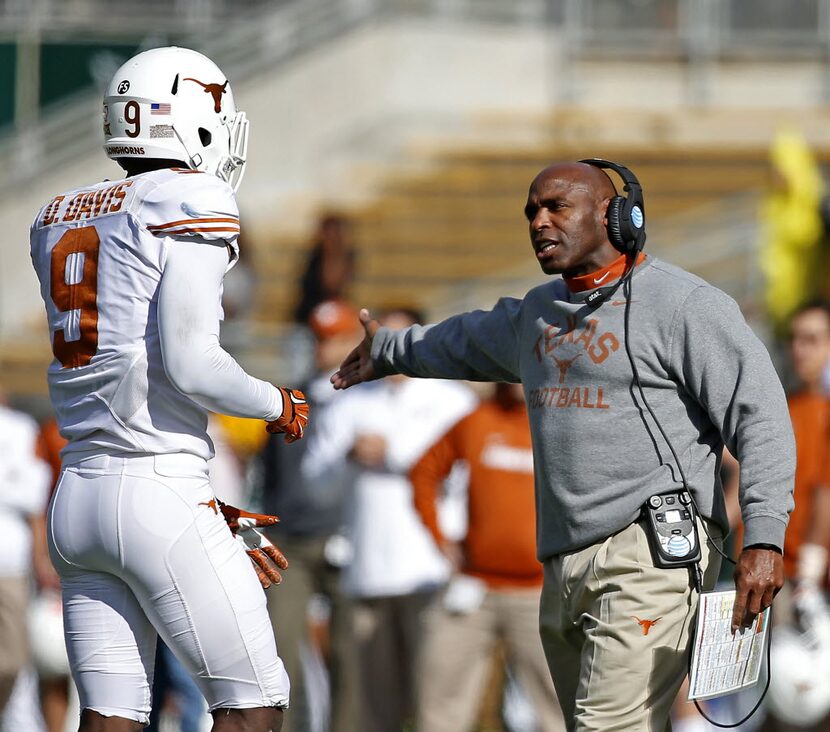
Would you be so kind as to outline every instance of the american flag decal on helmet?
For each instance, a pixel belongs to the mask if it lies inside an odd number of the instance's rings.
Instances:
[[[151,115],[171,115],[171,103],[151,103]]]

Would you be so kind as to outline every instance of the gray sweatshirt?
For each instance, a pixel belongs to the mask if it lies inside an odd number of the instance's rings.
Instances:
[[[634,522],[648,496],[683,486],[669,448],[641,401],[624,346],[624,299],[621,292],[595,310],[584,304],[588,292],[571,292],[561,278],[532,289],[523,299],[502,298],[491,311],[476,311],[455,316],[435,325],[395,331],[381,328],[373,340],[372,357],[377,373],[483,381],[523,382],[527,402],[535,461],[538,555],[540,560],[598,542]],[[741,461],[740,502],[745,529],[744,544],[767,543],[782,547],[792,501],[795,460],[794,439],[784,392],[764,346],[748,327],[735,301],[698,277],[650,256],[634,271],[630,321],[630,343],[646,396],[682,463],[689,486],[703,515],[728,528],[718,470],[723,444]]]

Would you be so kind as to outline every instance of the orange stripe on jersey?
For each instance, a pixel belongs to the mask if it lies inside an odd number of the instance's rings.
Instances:
[[[226,233],[239,235],[240,229],[199,227],[186,227],[184,228],[162,232],[171,236],[175,236],[187,233]]]
[[[157,225],[151,225],[146,228],[153,233],[159,230],[186,225],[212,223],[230,223],[238,226],[239,222],[238,218],[231,217],[201,218],[180,220]]]

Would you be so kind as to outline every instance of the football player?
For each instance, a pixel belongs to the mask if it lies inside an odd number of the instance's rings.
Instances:
[[[302,437],[309,411],[302,393],[250,377],[219,344],[222,278],[238,259],[239,217],[234,194],[244,171],[248,129],[245,113],[237,111],[227,78],[210,59],[184,48],[159,48],[136,55],[118,70],[105,93],[103,115],[106,154],[126,170],[126,179],[93,184],[57,196],[40,210],[31,228],[31,253],[45,303],[55,359],[48,372],[50,393],[63,435],[69,440],[49,514],[50,555],[62,582],[65,632],[72,673],[80,694],[82,732],[139,731],[148,720],[156,639],[158,633],[193,675],[209,703],[216,730],[278,731],[288,701],[289,683],[277,651],[262,587],[278,580],[286,559],[255,529],[278,520],[221,504],[208,482],[207,462],[214,452],[206,432],[207,410],[266,421],[268,430],[293,441]]]

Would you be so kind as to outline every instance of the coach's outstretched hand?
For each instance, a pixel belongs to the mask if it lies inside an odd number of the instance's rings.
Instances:
[[[339,369],[330,379],[335,389],[345,389],[353,385],[378,378],[371,360],[371,351],[372,341],[380,325],[377,321],[371,318],[367,309],[362,309],[358,315],[365,331],[365,337],[361,342],[346,358],[342,363]]]
[[[736,592],[731,625],[732,633],[743,627],[750,627],[757,614],[771,605],[774,597],[784,584],[783,558],[780,553],[771,549],[749,546],[741,552],[736,565],[734,577]]]
[[[249,557],[262,587],[267,590],[272,584],[279,584],[283,581],[279,571],[288,569],[288,562],[284,555],[261,533],[256,529],[273,525],[280,520],[277,516],[252,513],[221,502],[217,501],[222,514],[231,532],[242,545]]]

